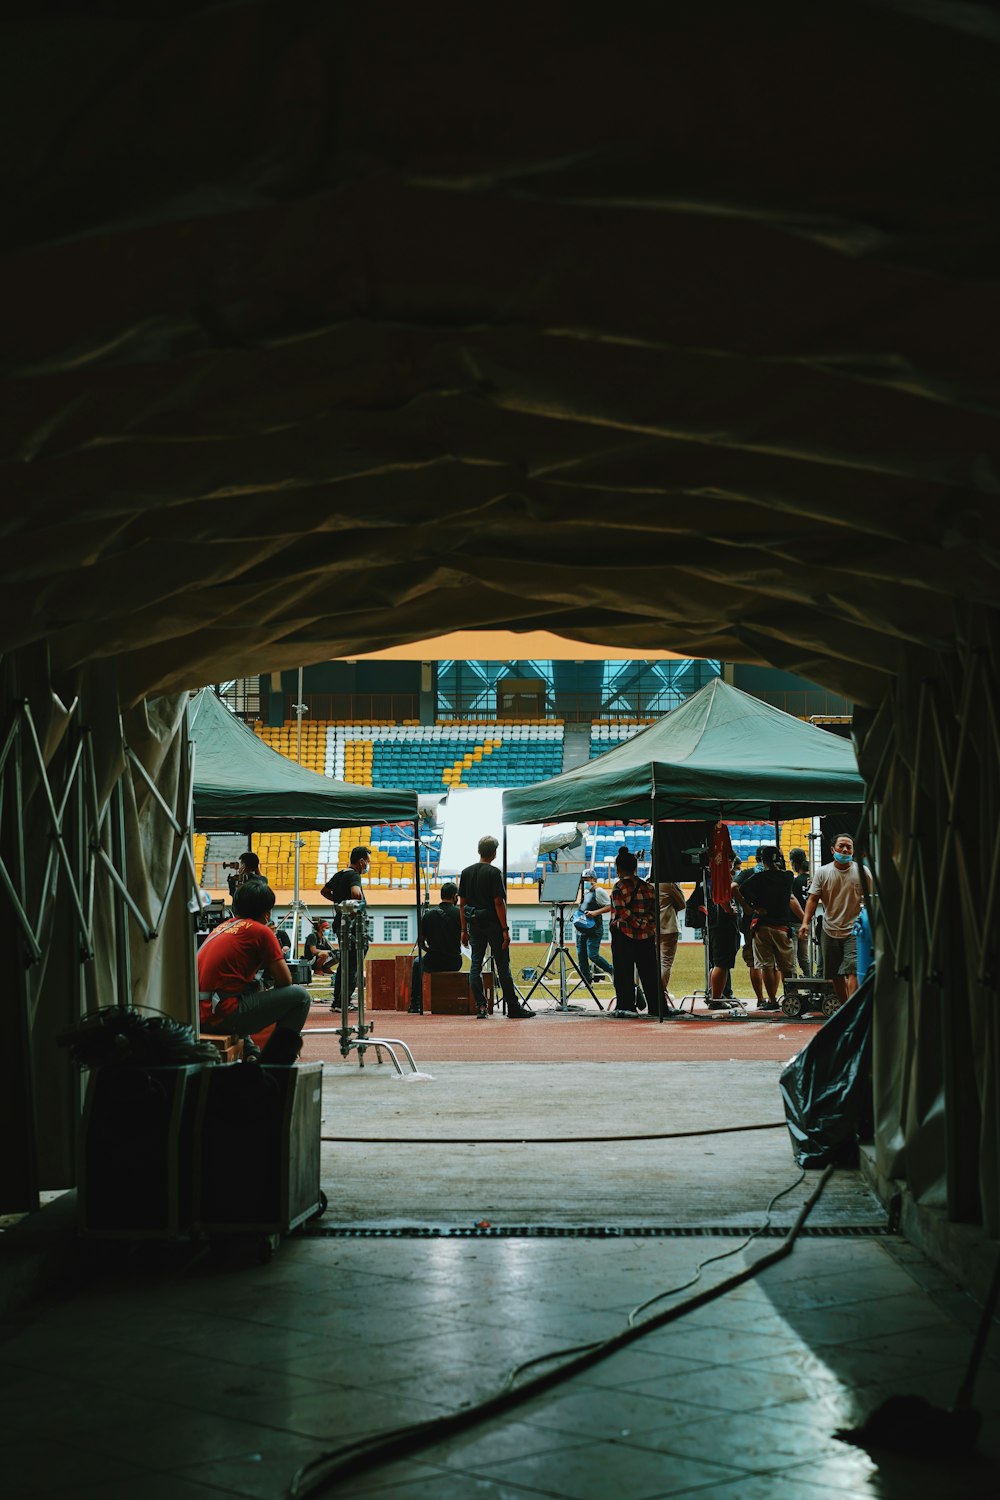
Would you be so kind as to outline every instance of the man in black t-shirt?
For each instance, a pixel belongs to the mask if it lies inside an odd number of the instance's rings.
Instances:
[[[421,931],[424,943],[424,952],[416,957],[412,966],[410,1012],[422,1014],[422,975],[426,972],[459,972],[462,966],[461,940],[461,919],[458,908],[458,886],[452,882],[447,882],[441,886],[439,905],[428,910],[423,916]]]
[[[325,898],[335,904],[350,900],[358,901],[364,908],[365,900],[362,879],[370,867],[371,851],[365,846],[357,846],[351,851],[350,864],[346,869],[337,872],[324,886],[320,893]],[[339,979],[341,984],[346,980],[349,995],[352,999],[356,989],[358,960],[355,946],[352,942],[348,947],[346,968],[344,962],[344,945],[340,943],[341,957]],[[340,914],[336,912],[332,924],[334,933],[340,938]],[[334,995],[331,1007],[336,1010],[341,1007],[341,994]],[[364,951],[369,945],[365,927]]]
[[[763,846],[761,850],[762,870],[753,874],[739,889],[744,905],[753,912],[753,953],[755,964],[761,971],[768,998],[766,1002],[759,1002],[759,1008],[776,1009],[780,976],[791,978],[794,974],[794,961],[789,926],[789,912],[801,921],[802,908],[792,893],[793,874],[780,868],[778,851],[775,846]]]
[[[510,970],[509,951],[510,936],[507,920],[505,887],[500,872],[493,865],[498,847],[497,838],[487,835],[480,839],[478,845],[480,861],[462,870],[459,882],[459,896],[462,943],[471,946],[470,982],[477,1006],[477,1017],[484,1018],[488,1015],[481,975],[487,948],[491,952],[506,1005],[508,1018],[533,1018],[534,1012],[520,1003]]]

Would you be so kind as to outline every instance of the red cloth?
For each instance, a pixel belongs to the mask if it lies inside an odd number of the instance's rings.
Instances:
[[[214,929],[197,953],[197,965],[199,990],[206,993],[217,992],[223,996],[213,1013],[211,1000],[200,1000],[200,1014],[202,1022],[235,1012],[239,995],[253,983],[257,970],[285,956],[272,927],[253,919],[236,917],[224,922]]]
[[[713,901],[720,906],[728,906],[731,900],[732,884],[732,867],[733,851],[728,826],[721,822],[716,825],[712,835],[710,850],[711,892]]]

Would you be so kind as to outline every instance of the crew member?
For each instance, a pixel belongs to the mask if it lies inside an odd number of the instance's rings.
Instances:
[[[267,1064],[292,1065],[301,1048],[301,1033],[310,1009],[308,990],[292,983],[290,972],[270,921],[276,895],[263,879],[248,879],[238,887],[234,896],[234,916],[213,929],[197,952],[200,1016],[203,1027],[247,1038],[273,1024],[275,1029],[260,1057]],[[266,990],[257,978],[259,970],[273,982],[274,987]]]
[[[854,858],[853,838],[842,833],[833,841],[831,862],[821,866],[813,877],[799,934],[799,938],[808,937],[810,925],[819,903],[823,902],[823,924],[821,942],[824,976],[831,981],[836,994],[842,1003],[857,987],[857,946],[854,928],[864,902],[861,880]],[[870,873],[865,869],[864,876],[867,891],[871,889]]]
[[[736,905],[742,909],[742,914],[737,918],[743,939],[742,955],[747,965],[758,1008],[763,1008],[765,998],[762,972],[756,963],[753,950],[753,933],[754,913],[744,905],[740,898],[743,886],[756,874],[763,871],[762,854],[762,846],[758,846],[755,851],[753,866],[741,871],[736,878]]]
[[[670,992],[669,986],[679,941],[679,913],[685,909],[685,898],[679,886],[673,882],[657,882],[659,916],[659,947],[661,978],[664,1001],[670,1008],[674,999]]]
[[[637,971],[643,995],[651,998],[657,995],[657,896],[653,885],[637,876],[638,862],[635,854],[623,844],[616,858],[617,880],[611,891],[612,915],[610,919],[612,958],[616,996],[614,1011],[617,1015],[635,1016],[637,1012],[636,975]],[[640,1008],[645,1008],[646,1002],[644,998]]]
[[[427,910],[422,918],[421,931],[424,944],[423,954],[418,953],[413,963],[411,977],[410,1013],[422,1014],[422,973],[459,972],[462,966],[462,927],[458,904],[458,886],[451,881],[441,885],[439,905]]]
[[[303,956],[312,966],[314,974],[328,974],[334,965],[334,955],[330,944],[325,935],[328,923],[320,920],[304,940],[303,947]]]
[[[738,888],[742,901],[754,913],[752,942],[755,965],[761,972],[768,1000],[758,1000],[758,1009],[778,1009],[777,995],[780,978],[793,978],[795,965],[789,928],[789,912],[800,922],[804,911],[792,892],[793,875],[779,867],[779,851],[774,845],[761,847],[762,870],[753,874]]]
[[[264,878],[260,869],[259,857],[249,849],[240,855],[238,862],[230,864],[223,864],[223,868],[231,869],[236,872],[227,876],[227,881],[231,903],[235,895],[236,890],[248,879]]]
[[[597,884],[596,870],[586,870],[583,875],[584,891],[580,906],[574,921],[578,967],[588,986],[593,982],[591,963],[608,975],[613,975],[613,965],[601,955],[600,949],[604,934],[604,916],[612,911],[610,895]],[[577,925],[581,918],[589,920],[590,926]]]
[[[371,852],[367,846],[357,846],[352,849],[349,866],[338,872],[325,884],[320,893],[322,897],[336,904],[350,900],[358,902],[363,909],[366,904],[362,882],[362,877],[370,870]],[[339,970],[340,985],[347,983],[349,1001],[353,1002],[357,981],[358,961],[356,943],[348,943],[345,962],[345,946],[341,939],[340,912],[333,918],[333,930],[338,939],[341,955]],[[332,1009],[340,1009],[343,998],[338,994],[333,997]],[[369,947],[366,923],[363,928],[364,936],[364,953]]]
[[[789,861],[793,873],[792,892],[802,909],[806,906],[810,881],[809,861],[806,851],[801,848],[792,848],[789,853]],[[804,977],[811,977],[811,965],[808,938],[803,939],[796,930],[796,955],[799,972]]]
[[[506,1006],[507,1018],[534,1019],[534,1012],[520,1002],[510,969],[509,949],[510,937],[507,919],[506,894],[502,876],[493,864],[498,848],[498,839],[486,834],[478,842],[479,861],[465,868],[460,875],[459,891],[461,942],[471,947],[470,983],[476,1002],[477,1018],[487,1018],[488,1012],[482,982],[482,966],[488,948],[491,953]]]

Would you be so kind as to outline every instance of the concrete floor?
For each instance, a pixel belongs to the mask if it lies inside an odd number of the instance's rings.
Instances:
[[[744,1063],[434,1064],[432,1082],[395,1083],[388,1070],[331,1067],[325,1084],[324,1132],[353,1138],[323,1147],[329,1228],[416,1226],[463,1229],[481,1218],[525,1234],[428,1237],[291,1237],[263,1268],[248,1257],[219,1266],[187,1249],[100,1247],[94,1270],[0,1327],[0,1487],[5,1496],[114,1500],[200,1500],[211,1494],[280,1500],[298,1469],[350,1441],[460,1412],[495,1393],[520,1362],[616,1334],[637,1305],[655,1296],[658,1310],[684,1301],[682,1286],[709,1257],[736,1252],[700,1273],[703,1288],[772,1251],[775,1240],[693,1236],[537,1237],[532,1227],[759,1224],[767,1198],[797,1177],[783,1130],[659,1143],[614,1141],[583,1145],[374,1145],[375,1137],[404,1134],[411,1142],[506,1132],[614,1135],[777,1119],[776,1062]],[[497,1418],[425,1446],[397,1462],[340,1481],[322,1493],[404,1500],[605,1500],[658,1500],[681,1495],[706,1500],[986,1500],[1000,1489],[1000,1355],[995,1332],[976,1398],[986,1417],[981,1456],[945,1463],[867,1454],[836,1442],[831,1433],[903,1390],[947,1406],[954,1398],[978,1309],[907,1243],[865,1232],[848,1238],[804,1237],[786,1260],[749,1283]],[[816,1212],[816,1224],[880,1227],[883,1216],[852,1172],[837,1175]],[[786,1223],[795,1205],[786,1199],[774,1213]]]
[[[331,1203],[330,1219],[349,1225],[470,1225],[485,1218],[498,1225],[623,1225],[690,1226],[756,1224],[770,1198],[798,1178],[785,1128],[664,1140],[627,1140],[628,1135],[783,1122],[777,1084],[780,1062],[427,1064],[430,1080],[401,1081],[389,1067],[345,1065],[325,1069],[323,1136],[352,1138],[323,1146],[323,1180]],[[814,1223],[882,1224],[886,1216],[855,1173],[837,1174],[815,1211]],[[774,1208],[773,1222],[790,1224],[814,1183],[815,1174]],[[600,1137],[586,1144],[543,1144],[549,1137]],[[376,1144],[384,1137],[455,1144]],[[494,1145],[489,1140],[508,1135],[532,1144]]]

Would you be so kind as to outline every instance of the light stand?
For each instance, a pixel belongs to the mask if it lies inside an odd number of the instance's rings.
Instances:
[[[365,1067],[365,1050],[374,1047],[378,1064],[383,1062],[382,1051],[387,1052],[398,1075],[404,1074],[394,1048],[401,1048],[414,1074],[418,1071],[410,1049],[403,1039],[373,1036],[373,1027],[365,1021],[365,981],[364,964],[366,948],[365,912],[363,902],[351,900],[334,904],[338,917],[338,934],[340,953],[336,984],[340,999],[341,1023],[339,1027],[309,1027],[305,1035],[334,1034],[339,1035],[341,1056],[346,1059],[352,1050],[357,1051],[359,1067]],[[357,987],[357,1019],[353,1024],[350,1019],[350,958],[352,951],[356,961]]]
[[[559,983],[556,1013],[580,1012],[584,1007],[568,1004],[567,962],[577,974],[578,983],[573,985],[573,993],[582,983],[600,1011],[604,1009],[590,983],[585,979],[573,955],[569,952],[565,940],[565,915],[567,906],[577,906],[581,876],[576,873],[553,871],[546,877],[543,888],[542,902],[551,906],[553,914],[552,941],[546,962],[524,1000],[529,1004],[533,994],[543,984],[552,965],[558,960]],[[567,899],[568,882],[573,882],[573,895]]]
[[[292,926],[290,936],[290,956],[294,960],[298,961],[301,932],[301,915],[304,910],[300,899],[301,883],[301,850],[305,843],[297,832],[294,841],[294,885],[292,909]],[[297,702],[293,705],[296,716],[296,762],[301,768],[302,760],[302,718],[307,706],[303,703],[303,670],[300,666],[298,670],[297,693]]]

